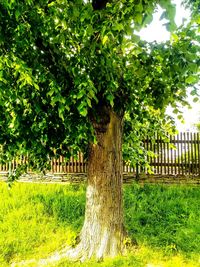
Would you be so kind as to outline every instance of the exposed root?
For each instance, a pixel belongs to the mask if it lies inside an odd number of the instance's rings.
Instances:
[[[119,255],[126,255],[128,251],[135,250],[137,243],[129,238],[123,226],[118,227],[114,228],[115,224],[109,224],[109,227],[98,223],[98,219],[94,221],[96,222],[90,223],[86,221],[79,236],[76,240],[77,243],[75,247],[66,247],[54,253],[48,257],[44,259],[23,261],[19,263],[13,263],[10,267],[34,267],[53,266],[60,261],[65,260],[74,261],[78,261],[83,262],[92,258],[96,259],[98,262],[103,261],[104,258],[113,258]]]
[[[54,253],[48,257],[46,258],[37,260],[37,259],[26,260],[19,262],[15,262],[11,264],[11,267],[43,267],[47,266],[48,267],[52,267],[60,261],[64,260],[75,261],[73,262],[78,261],[83,262],[92,258],[93,256],[99,262],[103,261],[103,259],[107,257],[112,258],[120,254],[120,255],[124,255],[129,251],[134,249],[135,250],[136,245],[132,243],[129,239],[124,240],[124,242],[123,251],[118,249],[119,248],[117,242],[113,239],[111,244],[110,241],[106,236],[98,246],[97,247],[94,243],[89,246],[88,248],[87,242],[85,242],[81,241],[74,249],[74,247],[70,247],[68,246]]]
[[[19,262],[15,262],[11,264],[11,267],[30,267],[28,266],[34,267],[38,267],[49,266],[47,267],[53,266],[58,262],[63,259],[67,258],[66,253],[70,248],[71,247],[67,247],[63,249],[54,253],[48,257],[46,258],[37,260],[37,259],[26,260]]]

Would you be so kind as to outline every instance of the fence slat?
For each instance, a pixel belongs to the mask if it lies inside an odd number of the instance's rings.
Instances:
[[[194,144],[195,158],[195,173],[197,176],[198,172],[198,144],[197,137],[197,133],[194,133]]]

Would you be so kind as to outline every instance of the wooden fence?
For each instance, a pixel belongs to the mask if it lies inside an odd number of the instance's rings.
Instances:
[[[158,135],[153,142],[148,137],[144,142],[144,147],[148,150],[154,152],[156,156],[154,157],[147,156],[147,160],[148,160],[153,171],[155,175],[160,175],[165,176],[169,175],[182,176],[200,176],[200,134],[198,133],[183,132],[175,136],[170,136],[170,142],[164,142]],[[63,157],[56,159],[51,159],[51,168],[50,173],[85,173],[87,170],[87,165],[83,157],[82,153],[79,153],[77,159],[71,157],[70,160],[66,162]],[[22,157],[18,159],[4,165],[0,165],[0,173],[5,173],[16,168],[19,164],[27,162],[27,158],[22,156]],[[144,174],[147,174],[148,170],[145,168],[138,165],[134,168],[124,164],[123,169],[124,173],[130,173],[137,176]]]
[[[153,151],[156,155],[156,157],[149,157],[148,160],[153,170],[154,174],[169,175],[193,175],[200,176],[200,133],[183,132],[175,136],[170,136],[170,142],[165,142],[159,137],[155,138],[155,143],[148,139],[144,143],[144,147],[148,150]],[[139,168],[139,173],[141,173],[143,169]]]

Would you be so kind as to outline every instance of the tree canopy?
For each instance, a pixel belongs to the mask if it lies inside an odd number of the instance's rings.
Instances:
[[[140,139],[156,130],[162,131],[162,127],[167,127],[168,119],[165,115],[165,109],[170,103],[174,108],[174,112],[178,113],[177,101],[186,105],[187,87],[191,86],[195,101],[198,93],[195,85],[199,80],[199,51],[200,45],[199,26],[200,22],[199,9],[199,1],[184,1],[192,9],[190,22],[177,29],[174,21],[175,5],[169,0],[148,1],[144,0],[76,0],[72,1],[64,0],[36,0],[16,1],[0,0],[0,160],[8,160],[18,155],[29,153],[29,164],[44,168],[50,157],[60,155],[67,157],[80,150],[88,154],[86,206],[84,223],[75,248],[67,248],[65,252],[60,251],[60,256],[83,261],[94,256],[100,261],[106,256],[113,257],[124,252],[128,245],[132,245],[124,226],[122,188],[123,181],[122,164],[122,136],[124,123],[124,148],[126,157],[133,159],[136,150],[140,151]],[[158,4],[165,10],[161,18],[167,19],[166,28],[172,32],[171,39],[164,43],[149,43],[142,40],[134,33],[151,22]]]
[[[171,104],[177,113],[177,101],[185,105],[188,85],[193,87],[192,93],[194,97],[198,94],[197,89],[194,85],[199,82],[199,44],[200,40],[199,31],[200,18],[199,13],[199,1],[184,1],[192,9],[192,16],[190,22],[177,29],[174,21],[175,11],[175,5],[169,0],[145,1],[107,0],[101,1],[95,0],[91,1],[77,0],[72,1],[62,0],[53,1],[45,0],[7,1],[0,1],[0,130],[1,160],[7,160],[18,154],[23,154],[28,151],[35,164],[44,163],[49,157],[62,154],[68,158],[73,151],[74,155],[78,150],[87,151],[88,143],[96,143],[94,126],[91,122],[106,120],[104,106],[111,108],[120,116],[126,118],[125,131],[127,144],[133,142],[147,133],[161,128],[161,124],[167,124],[167,119],[164,115],[166,106]],[[166,27],[172,32],[171,39],[164,43],[149,43],[141,39],[134,33],[151,22],[158,4],[164,9],[162,17],[168,20]],[[132,145],[125,145],[125,149],[130,152]]]

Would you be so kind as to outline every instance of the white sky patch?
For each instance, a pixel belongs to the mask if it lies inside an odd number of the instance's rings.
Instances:
[[[193,102],[193,98],[195,97],[189,96],[188,97],[188,101],[190,104],[192,108],[190,109],[189,109],[185,107],[180,108],[180,109],[183,113],[183,117],[185,122],[183,125],[180,120],[176,119],[176,115],[174,114],[173,113],[173,109],[170,107],[167,108],[167,114],[168,114],[175,118],[176,126],[179,131],[196,131],[195,124],[198,122],[200,122],[200,101],[196,103]]]
[[[158,7],[157,12],[154,14],[152,23],[138,33],[137,33],[141,38],[141,39],[145,40],[149,42],[157,41],[158,42],[164,42],[170,39],[170,34],[166,29],[166,27],[162,25],[167,22],[165,21],[167,20],[161,20],[160,22],[160,18],[164,10],[160,7]],[[183,113],[183,117],[185,122],[183,125],[176,117],[177,116],[173,114],[172,109],[170,106],[167,110],[167,114],[171,115],[175,118],[177,129],[180,131],[195,131],[194,123],[200,122],[200,101],[196,103],[192,102],[194,97],[190,96],[188,96],[188,101],[193,109],[190,109],[183,107],[180,109]],[[181,4],[182,0],[174,0],[173,3],[176,4],[176,14],[175,21],[178,27],[182,24],[184,20],[188,20],[190,16],[190,10],[186,10]],[[200,87],[199,89],[199,94],[200,92]]]
[[[153,15],[153,19],[152,23],[145,28],[142,29],[138,34],[141,38],[141,39],[145,40],[149,42],[157,41],[158,42],[162,42],[166,41],[170,39],[170,33],[167,31],[165,26],[162,25],[166,22],[168,21],[164,20],[160,21],[160,16],[162,15],[163,11],[164,10],[160,7],[159,6],[157,12]]]
[[[152,23],[145,28],[144,28],[138,33],[141,38],[147,41],[151,42],[155,41],[160,42],[164,42],[170,39],[170,32],[167,31],[165,26],[162,25],[168,21],[165,19],[160,20],[160,18],[164,10],[159,6],[158,7],[157,12],[153,15],[153,19]],[[173,2],[176,6],[176,14],[175,21],[178,27],[179,26],[180,26],[185,19],[187,21],[190,15],[190,11],[185,9],[181,4],[182,0],[174,0]]]

